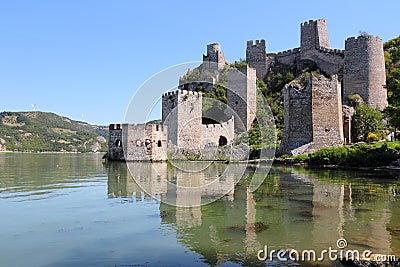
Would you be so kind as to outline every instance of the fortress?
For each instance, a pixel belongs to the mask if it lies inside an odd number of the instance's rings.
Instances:
[[[247,41],[246,56],[247,65],[238,70],[244,75],[237,75],[229,66],[219,44],[215,43],[207,45],[207,54],[203,56],[203,63],[197,68],[201,71],[207,70],[208,77],[203,77],[194,81],[188,81],[182,76],[179,82],[179,89],[162,95],[162,125],[153,125],[111,124],[108,156],[109,160],[167,160],[167,151],[179,149],[183,154],[194,151],[198,153],[211,147],[232,147],[236,134],[250,130],[254,120],[257,107],[256,94],[256,79],[265,80],[270,73],[284,73],[291,72],[296,74],[296,78],[284,87],[284,128],[279,153],[293,155],[313,152],[323,147],[338,146],[351,142],[351,118],[354,110],[348,104],[348,97],[353,94],[359,94],[368,106],[382,110],[387,106],[385,65],[382,39],[367,34],[345,40],[345,50],[331,49],[329,40],[326,20],[320,19],[302,23],[300,27],[301,34],[300,47],[277,53],[267,53],[265,40]],[[203,92],[215,91],[216,82],[224,79],[222,73],[227,69],[225,122],[204,125],[202,121]]]

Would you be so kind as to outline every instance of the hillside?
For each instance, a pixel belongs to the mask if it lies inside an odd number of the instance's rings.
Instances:
[[[95,152],[107,150],[107,137],[108,131],[107,127],[91,125],[83,122],[75,121],[52,113],[35,111],[33,112],[0,112],[0,151],[10,150],[25,151],[59,151],[82,152]]]

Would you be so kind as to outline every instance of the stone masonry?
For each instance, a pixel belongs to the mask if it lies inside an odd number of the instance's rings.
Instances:
[[[330,78],[326,78],[322,75],[315,75],[311,74],[307,77],[304,75],[285,86],[284,91],[284,117],[285,123],[281,146],[280,147],[280,154],[284,154],[295,155],[309,153],[324,147],[341,146],[343,142],[343,126],[342,117],[341,90],[337,75],[334,75]]]
[[[247,41],[246,54],[247,67],[238,70],[244,75],[239,75],[227,67],[227,62],[218,42],[207,45],[207,54],[203,56],[203,62],[198,69],[201,77],[196,81],[188,81],[182,76],[179,82],[179,89],[162,95],[162,122],[164,126],[156,125],[111,124],[108,158],[114,160],[166,160],[166,148],[178,148],[182,150],[202,150],[211,146],[225,146],[229,148],[233,142],[235,133],[239,133],[250,129],[255,117],[256,105],[256,79],[265,79],[268,74],[277,70],[303,70],[311,67],[320,71],[309,74],[304,73],[284,87],[284,129],[279,153],[294,155],[313,152],[323,147],[339,146],[351,142],[351,118],[354,110],[347,106],[348,96],[352,94],[359,94],[369,106],[383,110],[387,105],[387,93],[385,87],[385,66],[382,39],[367,35],[348,38],[345,42],[345,50],[331,49],[326,21],[322,19],[306,21],[300,25],[301,36],[300,47],[277,53],[266,53],[266,40]],[[202,110],[203,100],[201,91],[214,91],[216,83],[220,82],[221,77],[225,77],[227,71],[227,108],[225,113],[230,118],[219,124],[202,124]]]
[[[162,123],[168,127],[169,140],[180,149],[186,150],[197,149],[203,149],[207,144],[212,143],[222,146],[231,144],[234,137],[234,118],[220,124],[202,124],[202,94],[199,92],[183,90],[176,90],[174,91],[165,93],[162,97]]]
[[[308,62],[313,62],[326,76],[337,75],[340,82],[343,83],[343,94],[342,99],[343,103],[347,103],[347,99],[350,94],[359,94],[367,104],[374,108],[377,107],[382,111],[387,105],[387,95],[385,87],[385,80],[386,82],[383,48],[383,44],[381,38],[366,35],[348,38],[345,42],[345,50],[331,49],[327,27],[327,22],[323,19],[306,21],[300,25],[301,34],[300,47],[277,53],[266,53],[265,48],[265,40],[257,40],[255,45],[252,40],[247,42],[246,57],[249,65],[256,69],[258,78],[262,79],[271,68],[278,64],[285,66],[296,66],[300,69]]]
[[[110,136],[109,141],[108,158],[109,160],[132,161],[164,161],[167,159],[166,152],[167,146],[168,128],[162,125],[146,124],[110,124],[109,129]]]

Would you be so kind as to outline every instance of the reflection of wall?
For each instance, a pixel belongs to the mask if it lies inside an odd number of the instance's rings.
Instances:
[[[298,173],[296,175],[312,184],[313,188],[313,208],[312,212],[314,220],[312,234],[315,243],[324,243],[326,247],[332,246],[336,248],[336,242],[338,238],[345,238],[349,244],[349,248],[362,250],[369,249],[376,253],[391,253],[391,237],[387,226],[390,221],[391,214],[387,209],[388,202],[386,190],[379,191],[380,185],[376,185],[372,184],[363,186],[358,185],[356,186],[342,182],[335,183],[331,181],[325,181],[320,179],[326,175],[332,175],[329,171],[304,174]],[[341,174],[335,173],[333,176]]]

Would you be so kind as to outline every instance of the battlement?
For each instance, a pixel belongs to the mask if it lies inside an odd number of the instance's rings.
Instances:
[[[218,124],[203,124],[203,125],[206,129],[211,128],[217,128],[215,127],[223,128],[227,127],[229,125],[234,124],[234,117],[232,116],[228,121]]]
[[[382,43],[382,39],[378,36],[366,35],[360,35],[362,36],[355,37],[351,37],[346,39],[345,43],[348,44],[354,44],[364,42],[377,42]]]
[[[247,47],[258,47],[262,48],[265,47],[265,43],[266,44],[264,39],[259,39],[261,40],[248,40],[247,43]]]
[[[313,25],[319,22],[324,23],[326,23],[326,20],[324,19],[319,19],[315,20],[310,20],[306,22],[301,23],[301,26],[304,26]]]
[[[269,55],[285,56],[286,56],[299,53],[301,52],[301,48],[293,48],[295,49],[291,49],[284,51],[279,52],[276,54],[271,54]]]
[[[335,49],[331,49],[323,47],[319,47],[317,50],[324,53],[328,55],[335,55],[339,56],[343,58],[344,56],[344,54],[345,50]]]
[[[122,130],[122,124],[110,124],[109,126],[109,130]]]
[[[170,91],[162,94],[162,97],[170,96],[175,95],[189,95],[200,96],[201,94],[201,92],[192,91],[177,89],[179,90]]]

